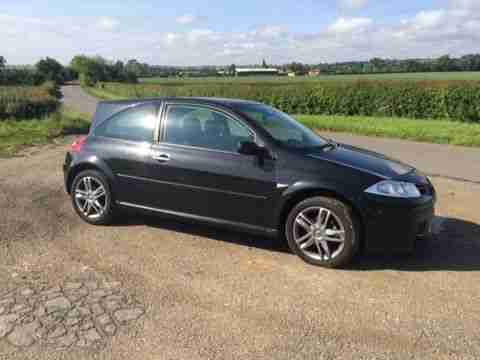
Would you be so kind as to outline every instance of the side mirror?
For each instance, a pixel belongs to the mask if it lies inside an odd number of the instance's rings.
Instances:
[[[239,146],[238,151],[240,154],[249,155],[255,155],[263,158],[266,157],[270,157],[270,154],[268,150],[264,147],[262,147],[251,141],[242,141]]]

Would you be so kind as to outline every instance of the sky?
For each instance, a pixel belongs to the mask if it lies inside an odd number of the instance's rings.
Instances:
[[[313,64],[323,62],[366,60],[376,57],[389,58],[413,58],[436,57],[446,54],[457,56],[480,51],[480,0],[262,0],[225,1],[213,0],[178,0],[174,1],[134,0],[0,0],[0,54],[6,58],[9,64],[31,64],[46,56],[54,57],[66,65],[75,54],[99,55],[112,60],[127,60],[132,58],[155,65],[200,65],[255,64],[265,59],[269,64],[280,64],[296,61]]]

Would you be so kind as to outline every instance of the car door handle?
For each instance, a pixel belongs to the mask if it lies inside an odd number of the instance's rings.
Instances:
[[[152,159],[156,160],[160,162],[166,162],[170,161],[170,155],[166,153],[155,153],[155,151],[152,155]]]

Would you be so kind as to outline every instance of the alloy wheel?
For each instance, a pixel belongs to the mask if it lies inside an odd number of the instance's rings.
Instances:
[[[318,261],[327,261],[335,258],[342,253],[345,246],[345,229],[343,224],[337,215],[332,211],[323,207],[309,207],[300,212],[296,217],[293,226],[293,237],[300,250],[307,256]]]
[[[91,176],[85,176],[78,181],[74,190],[74,197],[76,206],[85,217],[93,220],[101,217],[106,210],[107,206],[107,193],[105,188],[101,181]]]

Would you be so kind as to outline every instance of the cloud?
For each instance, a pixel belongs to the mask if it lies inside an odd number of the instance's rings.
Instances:
[[[440,10],[420,11],[410,23],[415,27],[419,29],[425,29],[434,28],[440,26],[445,23],[447,12],[442,9],[438,9]]]
[[[355,10],[363,8],[367,6],[368,2],[368,0],[338,0],[339,6],[342,8],[346,9]]]
[[[111,31],[115,29],[120,23],[118,20],[110,17],[102,17],[98,19],[96,23],[96,26],[101,30]]]
[[[312,63],[357,60],[365,60],[375,57],[399,58],[440,56],[448,53],[454,56],[480,51],[480,12],[471,9],[478,9],[480,1],[462,0],[450,0],[443,8],[426,8],[402,20],[383,22],[376,18],[343,16],[332,20],[330,24],[322,26],[311,32],[295,32],[281,24],[267,24],[243,31],[220,31],[216,28],[196,27],[185,29],[166,28],[161,31],[155,31],[156,23],[132,21],[107,17],[31,17],[0,14],[0,31],[2,42],[2,54],[10,64],[23,64],[34,63],[44,56],[51,56],[67,64],[75,54],[100,55],[108,58],[125,60],[132,58],[153,64],[179,65],[224,64],[245,64],[260,63],[264,57],[268,63],[279,64],[294,61]]]
[[[359,17],[351,18],[347,18],[341,17],[328,27],[328,30],[333,33],[349,33],[355,31],[362,31],[368,28],[373,23],[372,19],[368,18]]]
[[[181,16],[180,16],[175,19],[178,24],[182,25],[186,25],[194,23],[197,19],[197,18],[195,15],[191,14],[185,14]]]

